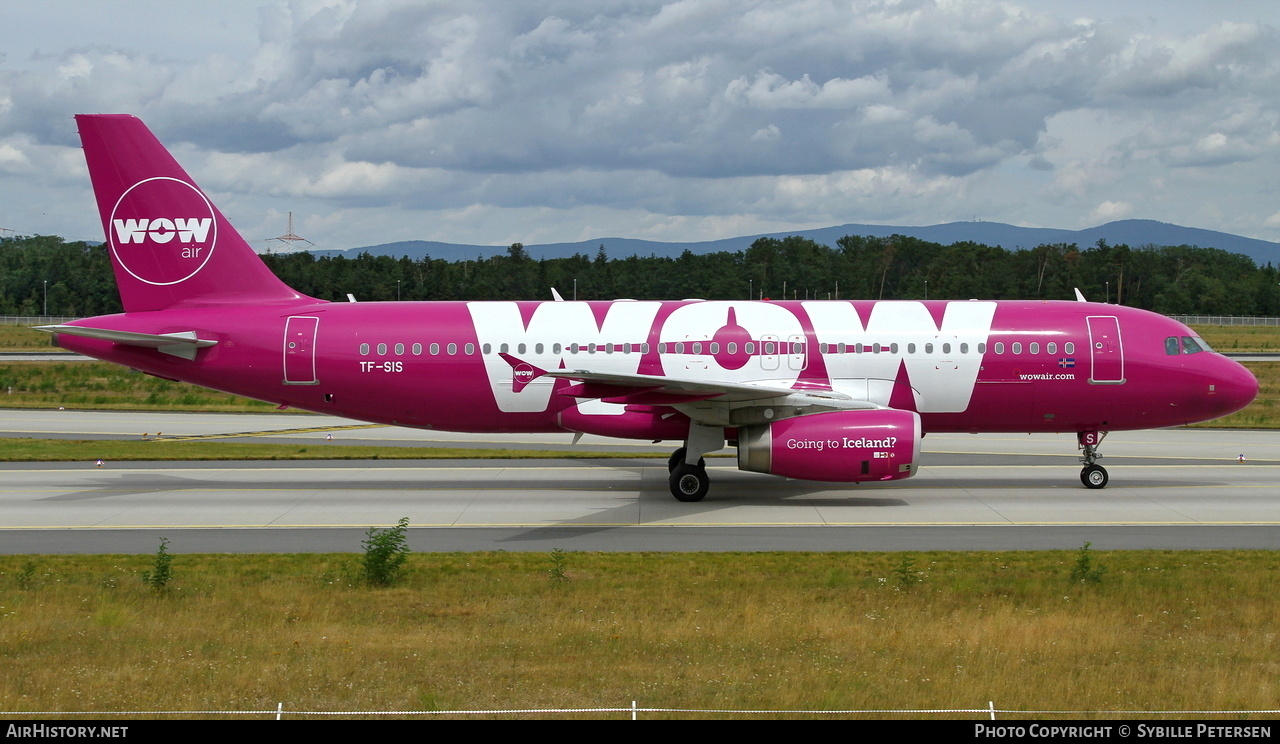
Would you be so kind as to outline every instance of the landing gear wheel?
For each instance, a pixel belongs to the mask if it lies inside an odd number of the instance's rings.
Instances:
[[[1094,489],[1102,489],[1107,485],[1109,478],[1107,471],[1102,466],[1096,465],[1088,465],[1082,469],[1080,477],[1082,482],[1087,488]]]
[[[668,461],[668,467],[669,473],[674,472],[677,466],[684,462],[686,452],[686,448],[682,447],[676,450],[670,457]],[[699,458],[698,468],[705,468],[705,458]]]
[[[702,500],[709,490],[709,478],[704,467],[688,465],[682,462],[672,470],[669,480],[671,493],[678,500],[682,502],[696,502]]]

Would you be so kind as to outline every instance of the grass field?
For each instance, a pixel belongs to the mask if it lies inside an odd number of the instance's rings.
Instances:
[[[1245,352],[1280,352],[1280,327],[1274,326],[1191,326],[1215,350],[1226,353]]]
[[[142,585],[141,573],[154,570],[149,556],[0,556],[0,644],[6,664],[0,679],[0,708],[11,711],[210,710],[273,709],[278,701],[295,710],[437,710],[625,706],[783,710],[978,708],[992,701],[1000,708],[1066,711],[1272,710],[1280,690],[1280,643],[1274,621],[1280,554],[1266,551],[1088,553],[1101,582],[1081,583],[1070,576],[1081,560],[1078,550],[1023,553],[914,553],[562,554],[559,567],[551,553],[414,554],[402,584],[374,589],[354,580],[356,555],[181,555],[181,532],[172,534],[173,577],[163,594]]]
[[[52,344],[53,335],[47,333],[33,330],[27,327],[21,326],[0,325],[0,352],[9,351],[59,351]]]
[[[66,408],[109,410],[156,410],[263,413],[277,410],[273,404],[166,380],[104,362],[73,361],[63,362],[19,361],[0,363],[0,408]]]

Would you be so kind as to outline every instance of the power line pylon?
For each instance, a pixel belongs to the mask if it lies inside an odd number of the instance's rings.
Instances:
[[[292,212],[288,212],[288,227],[285,234],[268,240],[269,245],[273,241],[280,241],[291,250],[299,240],[314,247],[314,243],[294,233]]]

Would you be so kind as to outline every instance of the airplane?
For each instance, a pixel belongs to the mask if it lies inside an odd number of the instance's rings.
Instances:
[[[1127,306],[1077,301],[701,301],[564,301],[553,288],[553,301],[331,302],[306,296],[280,282],[146,126],[130,115],[78,115],[77,122],[124,312],[44,327],[61,347],[150,374],[295,408],[382,424],[466,432],[557,432],[683,443],[668,459],[670,493],[679,501],[699,502],[710,489],[704,455],[735,445],[739,469],[800,479],[850,483],[904,479],[919,471],[921,438],[931,432],[1076,433],[1084,487],[1104,488],[1110,476],[1097,462],[1099,446],[1109,431],[1170,427],[1221,417],[1249,405],[1259,387],[1249,370],[1212,350],[1194,331],[1170,318]]]

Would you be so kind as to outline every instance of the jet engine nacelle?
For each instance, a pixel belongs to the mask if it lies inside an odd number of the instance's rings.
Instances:
[[[738,431],[738,463],[739,469],[809,480],[848,482],[903,479],[916,473],[920,454],[921,424],[919,415],[912,411],[884,409],[880,410],[838,411],[795,417],[765,424],[740,427]]]

